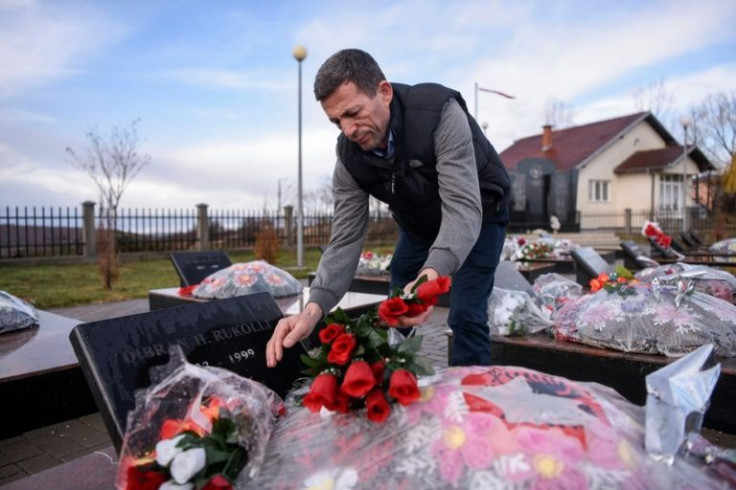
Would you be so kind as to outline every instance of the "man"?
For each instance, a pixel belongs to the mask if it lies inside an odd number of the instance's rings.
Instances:
[[[310,290],[310,301],[301,314],[280,320],[267,347],[267,365],[274,366],[282,358],[283,350],[310,335],[317,323],[336,305],[347,290],[357,268],[369,215],[369,195],[387,203],[399,227],[399,235],[391,264],[391,287],[410,287],[423,275],[432,280],[439,276],[453,275],[448,323],[454,332],[451,365],[490,365],[490,342],[487,321],[487,303],[504,240],[510,194],[509,178],[497,154],[474,119],[468,114],[466,104],[458,92],[436,84],[407,85],[388,82],[374,59],[366,52],[347,48],[331,56],[319,69],[314,84],[314,93],[328,117],[341,131],[337,144],[337,161],[333,176],[334,218],[330,242],[322,257]],[[429,316],[430,310],[417,318],[401,318],[400,327],[420,325]]]

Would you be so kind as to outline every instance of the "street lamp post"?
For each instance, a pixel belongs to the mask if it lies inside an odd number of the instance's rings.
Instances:
[[[304,226],[303,203],[302,170],[302,99],[301,95],[302,75],[302,61],[307,57],[307,52],[304,46],[299,45],[294,48],[292,53],[298,64],[298,209],[297,232],[297,268],[303,268],[303,250]]]
[[[688,128],[693,122],[689,116],[685,115],[681,117],[680,122],[683,128],[684,133],[683,146],[683,150],[682,191],[682,204],[683,210],[682,231],[687,232],[689,227],[688,226],[687,197],[687,138]]]

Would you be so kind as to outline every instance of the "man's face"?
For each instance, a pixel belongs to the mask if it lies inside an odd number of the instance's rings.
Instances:
[[[375,96],[370,97],[359,89],[353,82],[344,83],[331,94],[320,102],[330,121],[337,125],[348,139],[359,145],[363,150],[386,149],[388,140],[388,129],[390,117],[390,104],[393,94],[391,85],[386,81],[381,81]]]

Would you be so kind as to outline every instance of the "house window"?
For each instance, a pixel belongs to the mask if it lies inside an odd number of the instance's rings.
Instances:
[[[610,181],[600,180],[589,180],[589,202],[610,202]]]
[[[660,180],[660,210],[674,211],[678,211],[682,209],[681,203],[682,197],[682,175],[661,175]]]

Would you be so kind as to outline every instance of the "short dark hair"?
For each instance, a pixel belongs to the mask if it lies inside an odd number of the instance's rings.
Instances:
[[[358,49],[344,49],[332,55],[320,67],[315,78],[314,87],[314,93],[317,101],[322,101],[336,90],[341,85],[348,82],[353,82],[362,92],[373,98],[376,94],[379,83],[386,79],[378,64],[370,54]]]

